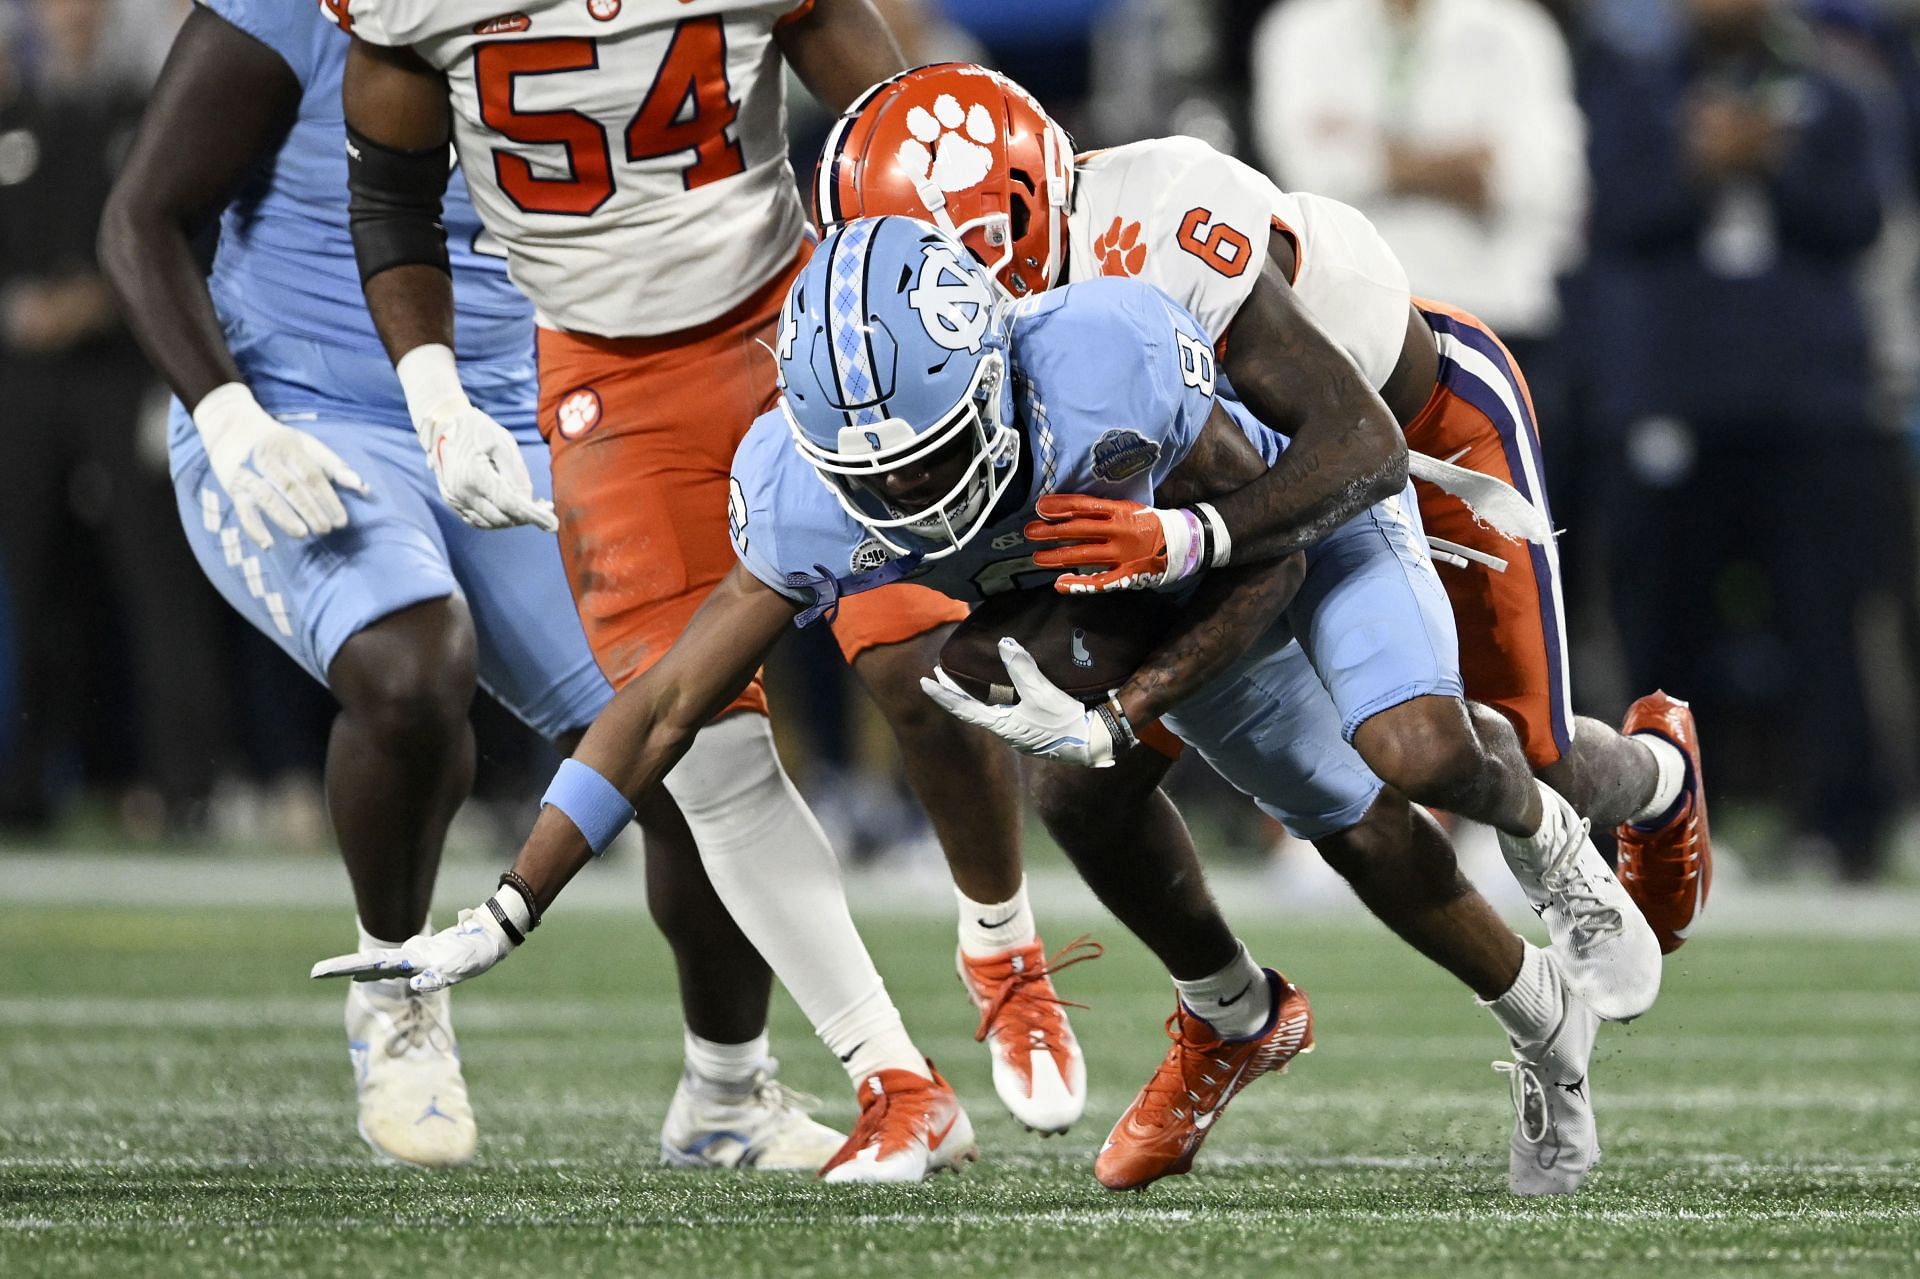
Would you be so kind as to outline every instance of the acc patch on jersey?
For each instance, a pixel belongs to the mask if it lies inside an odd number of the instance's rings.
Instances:
[[[1108,483],[1119,484],[1148,470],[1159,457],[1160,446],[1131,429],[1118,428],[1107,431],[1099,437],[1092,449],[1092,469],[1098,478]]]

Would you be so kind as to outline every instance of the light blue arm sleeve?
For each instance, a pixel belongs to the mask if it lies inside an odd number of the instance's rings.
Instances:
[[[344,39],[321,15],[317,0],[196,0],[200,5],[273,50],[288,64],[303,87],[308,84],[317,61],[318,41],[325,38]]]

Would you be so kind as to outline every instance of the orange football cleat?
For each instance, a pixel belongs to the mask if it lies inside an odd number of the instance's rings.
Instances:
[[[1096,1178],[1111,1190],[1140,1189],[1162,1177],[1185,1173],[1225,1107],[1237,1093],[1262,1075],[1283,1070],[1292,1059],[1314,1047],[1310,1004],[1304,992],[1270,969],[1265,970],[1275,995],[1275,1010],[1266,1028],[1246,1040],[1223,1042],[1207,1023],[1181,1005],[1166,1023],[1172,1046],[1152,1077],[1114,1127],[1095,1162]]]
[[[1684,944],[1706,905],[1712,878],[1712,853],[1698,733],[1689,704],[1658,691],[1637,700],[1630,708],[1622,728],[1623,734],[1655,733],[1678,747],[1687,759],[1687,772],[1677,813],[1661,826],[1649,827],[1628,823],[1618,826],[1618,878],[1655,931],[1663,953],[1670,953]]]
[[[1068,944],[1049,961],[1040,940],[984,958],[958,957],[959,975],[980,1016],[975,1040],[989,1043],[996,1091],[1013,1116],[1029,1129],[1047,1135],[1066,1132],[1085,1110],[1085,1061],[1064,1013],[1066,1007],[1086,1007],[1060,998],[1051,983],[1053,973],[1104,954],[1101,945],[1084,936]]]
[[[857,1124],[842,1147],[820,1168],[819,1178],[831,1183],[917,1182],[940,1170],[957,1167],[978,1157],[972,1126],[955,1093],[929,1061],[930,1079],[906,1070],[882,1070],[864,1080],[858,1090],[862,1108]]]

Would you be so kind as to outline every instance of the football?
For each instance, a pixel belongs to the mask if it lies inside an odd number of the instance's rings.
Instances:
[[[977,606],[947,640],[940,653],[940,665],[959,686],[976,698],[1001,705],[1016,698],[996,647],[1003,636],[1015,638],[1032,655],[1041,671],[1057,686],[1088,704],[1097,703],[1132,674],[1172,626],[1178,611],[1173,601],[1154,592],[1131,591],[1100,595],[1062,595],[1046,588],[997,595]]]

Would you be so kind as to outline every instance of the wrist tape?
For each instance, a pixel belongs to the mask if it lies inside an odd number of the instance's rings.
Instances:
[[[634,820],[635,810],[614,784],[588,765],[571,758],[562,762],[556,775],[542,799],[542,805],[557,808],[574,823],[597,857]]]
[[[1201,556],[1203,565],[1208,568],[1225,567],[1230,561],[1232,544],[1230,535],[1223,519],[1211,503],[1199,502],[1191,509],[1200,527]]]

